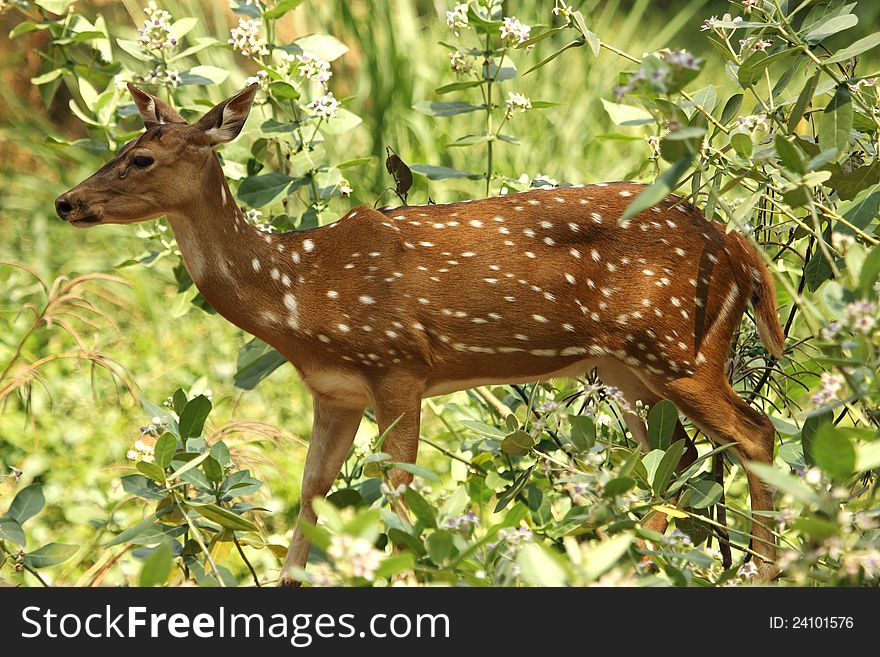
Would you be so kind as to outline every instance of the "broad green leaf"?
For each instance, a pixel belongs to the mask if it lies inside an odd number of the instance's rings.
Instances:
[[[230,73],[228,69],[207,65],[198,65],[189,70],[190,74],[204,78],[215,84],[221,84],[227,79]]]
[[[517,430],[510,433],[502,440],[501,447],[505,453],[513,455],[524,455],[528,453],[535,444],[534,438],[528,433],[522,430]]]
[[[665,493],[670,480],[685,450],[685,440],[679,440],[670,445],[664,454],[657,467],[652,480],[652,488],[654,492],[658,497],[662,497]]]
[[[264,207],[273,201],[289,187],[295,181],[291,177],[275,172],[248,177],[239,186],[237,196],[244,203],[253,208]]]
[[[110,547],[128,542],[146,532],[152,530],[157,520],[160,516],[165,514],[171,507],[164,507],[164,508],[146,517],[142,520],[134,525],[123,531],[110,541],[103,546]]]
[[[738,79],[742,87],[746,88],[756,83],[764,77],[764,72],[769,66],[786,58],[797,51],[793,49],[789,49],[770,54],[765,51],[758,50],[752,53],[744,63],[740,67],[737,74]]]
[[[576,450],[581,453],[589,451],[595,445],[596,437],[596,430],[594,420],[590,417],[582,415],[569,415],[569,421],[571,425],[571,441]]]
[[[139,586],[144,587],[161,586],[165,584],[171,574],[174,565],[172,552],[169,543],[163,540],[144,561],[141,570],[139,578]]]
[[[387,464],[391,467],[395,467],[410,473],[423,479],[439,483],[440,481],[439,477],[432,471],[424,467],[409,463],[405,463],[392,461],[388,461]]]
[[[522,75],[526,75],[546,65],[558,57],[570,48],[582,46],[585,41],[582,37],[573,41],[556,51],[528,69]],[[590,42],[591,49],[595,52],[597,49],[593,48],[594,42]],[[592,37],[596,36],[590,33]]]
[[[157,466],[163,469],[169,466],[173,456],[177,448],[177,437],[170,433],[164,433],[157,441],[154,448],[154,460]]]
[[[136,462],[136,469],[157,483],[164,483],[165,479],[164,469],[153,463],[145,461]]]
[[[19,525],[23,525],[27,520],[37,514],[43,507],[45,503],[41,485],[35,483],[24,488],[17,493],[4,516],[16,521]]]
[[[651,449],[661,449],[665,450],[671,443],[671,439],[678,420],[678,412],[673,402],[666,400],[661,400],[652,406],[648,413],[647,420],[648,442]]]
[[[413,488],[407,487],[404,493],[404,498],[408,507],[424,527],[429,528],[436,528],[437,526],[435,510],[433,506],[426,501],[424,497]]]
[[[733,129],[730,134],[730,143],[738,155],[746,159],[751,158],[753,151],[753,143],[751,135],[746,129]]]
[[[589,580],[594,580],[611,568],[626,554],[634,538],[631,534],[622,533],[602,542],[583,553],[583,574]]]
[[[794,132],[796,128],[813,98],[821,73],[817,71],[805,84],[801,91],[789,116],[787,126],[790,132]]]
[[[145,499],[160,500],[165,498],[168,493],[165,489],[157,485],[152,479],[140,474],[135,474],[122,477],[121,482],[124,490],[129,493]]]
[[[789,140],[780,132],[775,135],[774,143],[777,153],[783,165],[786,168],[795,173],[802,174],[806,173],[806,169],[803,157],[800,151],[793,141]]]
[[[63,15],[69,6],[75,2],[75,0],[34,0],[33,4],[43,8],[47,11],[57,15]]]
[[[826,64],[836,63],[848,60],[866,51],[874,48],[880,45],[880,32],[876,32],[868,36],[858,40],[849,46],[838,51],[828,58],[822,61]]]
[[[173,23],[170,28],[170,33],[179,40],[194,28],[195,28],[198,23],[198,19],[194,17],[183,17]]]
[[[753,462],[749,466],[755,474],[767,483],[781,492],[790,494],[794,499],[806,504],[821,504],[821,498],[814,492],[796,479],[769,465]]]
[[[454,557],[457,552],[452,533],[446,530],[440,529],[432,532],[426,539],[425,544],[429,558],[438,566],[442,566]]]
[[[313,34],[295,39],[294,44],[299,47],[302,51],[314,55],[328,62],[331,62],[348,52],[349,48],[338,39],[330,35],[324,34]]]
[[[642,108],[612,102],[605,99],[601,99],[603,106],[611,119],[616,125],[627,126],[637,126],[649,124],[655,121],[654,116],[649,112]]]
[[[238,531],[242,531],[259,533],[259,529],[251,522],[227,509],[214,505],[200,505],[190,504],[190,507],[205,518],[214,522],[227,529]]]
[[[565,571],[555,558],[548,553],[543,547],[533,543],[529,543],[522,548],[517,556],[517,564],[520,569],[522,577],[527,583],[533,586],[544,586],[555,587],[564,586],[566,582],[566,575]]]
[[[843,84],[837,90],[831,101],[820,116],[819,125],[819,142],[822,149],[836,148],[838,153],[842,153],[846,150],[853,125],[853,111],[851,94],[847,85]]]
[[[822,21],[812,27],[812,29],[803,37],[807,42],[813,44],[818,43],[832,35],[855,26],[858,22],[857,16],[853,14],[846,14],[841,16],[834,16],[828,19]]]
[[[855,471],[856,459],[856,453],[852,443],[843,430],[836,427],[829,422],[820,426],[811,446],[811,451],[815,464],[834,480],[839,481],[847,479]]]
[[[54,566],[64,562],[71,558],[78,550],[80,546],[55,543],[54,542],[43,546],[32,552],[25,555],[25,564],[32,568],[37,569]]]
[[[257,384],[286,362],[285,358],[271,346],[256,338],[254,338],[240,348],[237,360],[237,370],[234,376],[234,383],[236,387],[247,390],[255,388]]]
[[[621,224],[665,199],[677,186],[682,177],[691,165],[692,157],[688,156],[677,162],[659,176],[655,182],[643,190],[627,207],[620,219]]]
[[[21,526],[16,520],[5,516],[0,518],[0,540],[8,540],[22,547],[26,546],[26,537]]]
[[[211,401],[203,395],[199,395],[188,402],[180,416],[179,424],[180,436],[181,440],[185,442],[188,438],[201,436],[205,421],[211,410],[212,406]]]
[[[275,20],[280,18],[290,11],[296,8],[305,1],[303,0],[280,0],[275,6],[270,9],[267,9],[263,14],[264,19],[271,20]]]
[[[688,492],[687,505],[695,509],[707,508],[717,503],[720,499],[723,493],[723,488],[719,483],[708,479],[700,479],[688,483]]]

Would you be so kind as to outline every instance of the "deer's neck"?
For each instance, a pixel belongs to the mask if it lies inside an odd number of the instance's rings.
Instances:
[[[241,328],[270,343],[277,343],[279,334],[288,336],[299,329],[297,318],[298,297],[302,279],[298,274],[295,254],[297,245],[302,239],[296,234],[274,235],[262,232],[247,222],[234,200],[215,155],[207,165],[201,186],[188,205],[168,217],[187,269],[204,298],[224,317]]]

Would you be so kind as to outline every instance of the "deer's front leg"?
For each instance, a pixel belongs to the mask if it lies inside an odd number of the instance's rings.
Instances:
[[[417,457],[420,423],[421,396],[423,389],[423,383],[410,377],[391,377],[379,383],[374,392],[376,416],[380,434],[385,436],[381,449],[397,462],[414,464]],[[408,485],[412,480],[412,474],[396,468],[390,471],[389,476],[393,487],[403,484]]]
[[[312,507],[312,499],[326,495],[335,480],[350,449],[362,416],[364,409],[340,406],[333,401],[315,396],[313,426],[304,469],[299,520],[283,565],[279,582],[279,586],[293,586],[297,584],[290,575],[292,567],[305,568],[311,544],[301,530],[299,523],[316,521],[316,515]]]

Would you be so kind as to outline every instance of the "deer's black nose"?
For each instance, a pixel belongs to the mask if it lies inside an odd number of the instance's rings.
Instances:
[[[62,220],[66,220],[72,211],[73,207],[69,201],[63,196],[61,196],[56,199],[55,204],[56,213]]]

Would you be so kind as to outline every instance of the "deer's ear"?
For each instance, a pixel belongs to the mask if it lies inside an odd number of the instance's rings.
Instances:
[[[169,105],[163,101],[149,94],[131,83],[128,83],[128,88],[140,113],[146,128],[151,128],[157,125],[173,123],[180,124],[184,124],[188,122],[175,110]]]
[[[237,137],[241,131],[248,116],[255,95],[259,85],[252,84],[236,95],[221,102],[204,115],[194,126],[201,129],[212,145],[231,141]]]

